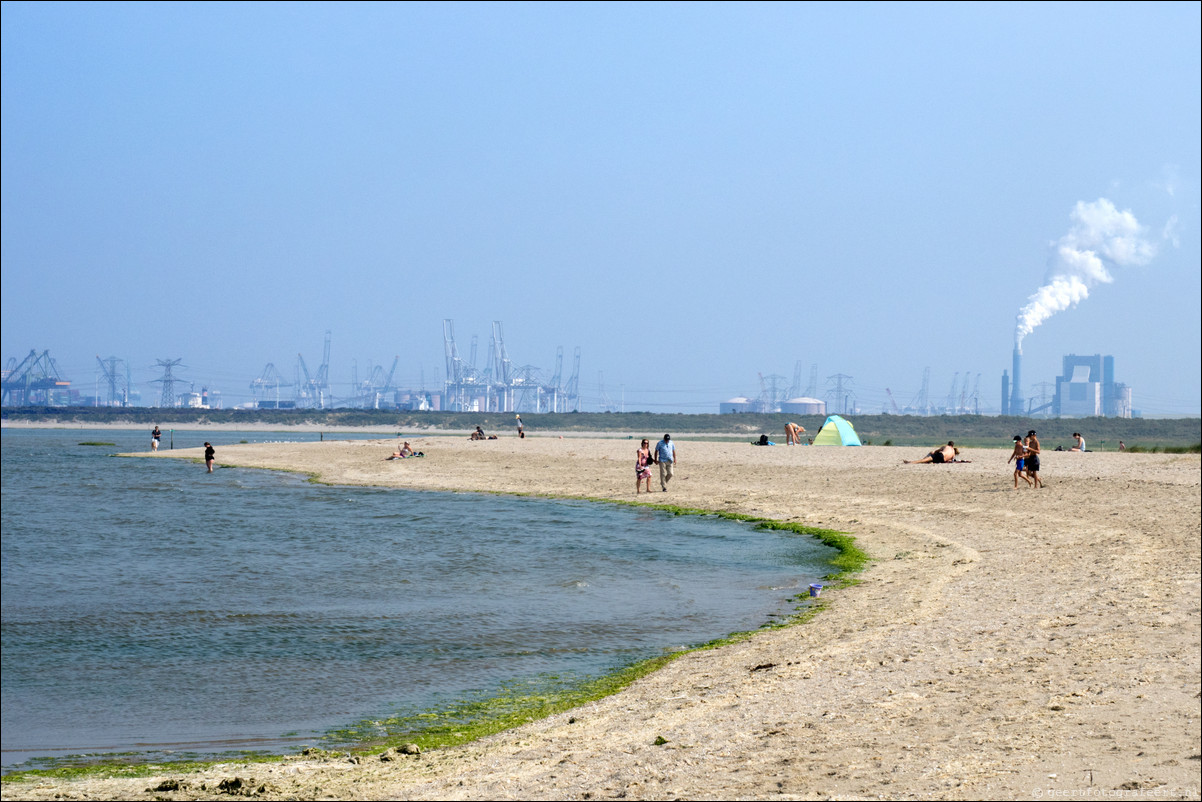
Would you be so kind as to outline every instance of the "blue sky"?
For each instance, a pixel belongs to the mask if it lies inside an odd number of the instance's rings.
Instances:
[[[1078,305],[1054,313],[1024,338],[1023,384],[1055,381],[1064,354],[1110,354],[1144,415],[1200,414],[1202,63],[1199,3],[879,4],[360,4],[4,3],[2,33],[2,358],[47,350],[77,387],[95,384],[97,355],[128,360],[136,383],[157,377],[156,359],[183,359],[178,375],[220,391],[227,405],[250,399],[249,384],[269,362],[290,377],[299,351],[314,371],[329,329],[334,392],[398,356],[396,383],[437,389],[444,376],[442,321],[451,318],[463,357],[475,333],[484,353],[493,321],[502,321],[509,358],[551,374],[557,347],[580,348],[583,408],[597,409],[604,395],[629,410],[715,412],[722,399],[759,393],[760,378],[818,366],[820,395],[832,374],[848,375],[863,411],[881,412],[887,387],[902,406],[917,395],[927,367],[932,397],[944,399],[955,374],[980,375],[982,405],[998,410],[1002,370],[1009,369],[1018,313],[1054,272],[1056,247],[1074,228],[1074,209],[1103,200],[1136,219],[1148,259],[1113,264]]]

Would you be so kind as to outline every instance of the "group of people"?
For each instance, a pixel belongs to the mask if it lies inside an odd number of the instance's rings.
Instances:
[[[473,440],[495,440],[499,438],[495,435],[486,435],[481,426],[477,426],[471,434],[469,439]],[[516,429],[519,439],[525,439],[525,428],[522,420],[520,414],[516,414]]]
[[[673,478],[674,468],[677,463],[676,447],[669,434],[665,434],[662,440],[657,443],[654,450],[650,447],[648,439],[643,439],[636,453],[636,494],[641,493],[644,484],[648,493],[652,492],[651,485],[652,472],[651,465],[656,464],[659,468],[659,476],[662,492],[666,492],[668,483]]]
[[[1015,461],[1014,480],[1014,488],[1018,489],[1018,482],[1020,477],[1031,487],[1038,488],[1043,486],[1039,476],[1041,447],[1035,430],[1030,430],[1025,438],[1018,435],[1014,435],[1014,449],[1008,461]],[[1084,443],[1082,439],[1082,451]]]
[[[215,461],[215,448],[207,440],[204,444],[204,459],[208,473],[213,473]],[[160,427],[156,424],[152,431],[152,452],[157,452],[159,447],[162,433]]]

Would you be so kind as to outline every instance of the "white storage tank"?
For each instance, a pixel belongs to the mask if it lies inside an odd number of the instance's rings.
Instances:
[[[745,397],[736,397],[720,403],[720,414],[726,414],[747,413],[753,411],[753,401]]]
[[[781,403],[781,412],[786,413],[800,415],[807,415],[826,416],[826,406],[824,401],[818,399],[807,397],[798,397]]]

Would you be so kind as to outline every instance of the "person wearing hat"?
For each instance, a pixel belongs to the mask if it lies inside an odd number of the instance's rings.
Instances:
[[[1027,440],[1027,450],[1026,463],[1027,475],[1032,482],[1033,487],[1040,489],[1043,485],[1038,475],[1040,468],[1040,444],[1035,430],[1029,430]]]
[[[656,446],[656,461],[659,466],[659,473],[662,491],[666,492],[668,482],[672,479],[677,458],[675,445],[671,441],[670,434],[665,434],[663,438]]]

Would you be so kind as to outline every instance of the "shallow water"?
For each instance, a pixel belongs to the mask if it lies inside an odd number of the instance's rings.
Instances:
[[[223,468],[210,475],[192,461],[121,459],[111,453],[148,449],[148,435],[137,431],[5,430],[2,442],[2,741],[6,771],[29,759],[111,751],[210,755],[234,748],[280,751],[315,742],[329,730],[499,688],[507,682],[544,675],[584,679],[671,650],[760,625],[796,606],[791,598],[828,571],[833,550],[809,538],[728,521],[583,502],[313,485],[292,474]],[[271,433],[174,432],[175,446],[280,439]],[[115,446],[82,446],[83,441],[111,441]]]

